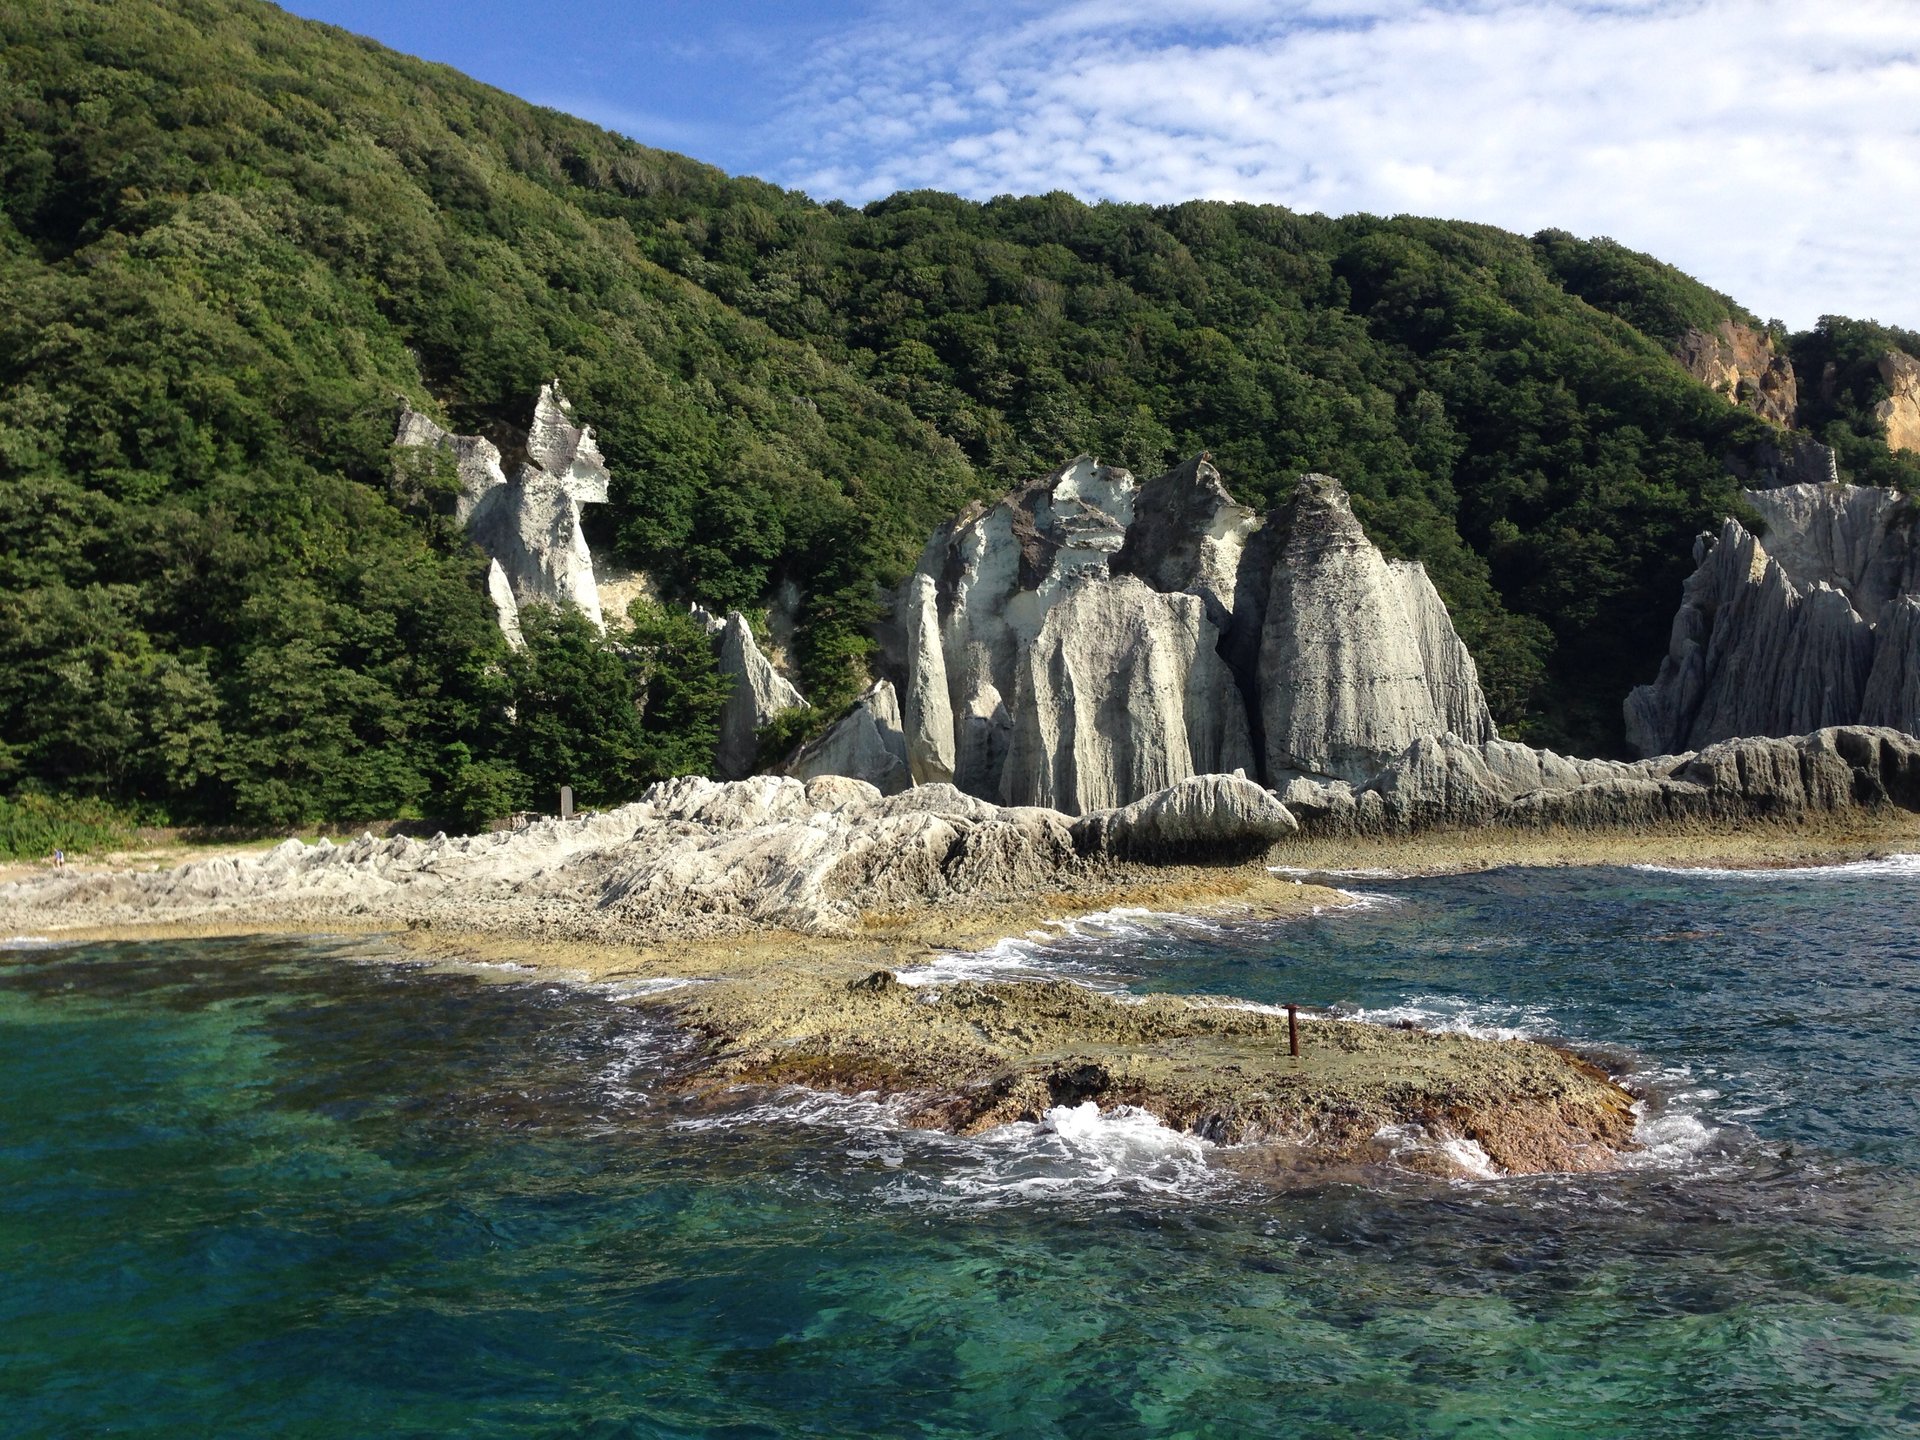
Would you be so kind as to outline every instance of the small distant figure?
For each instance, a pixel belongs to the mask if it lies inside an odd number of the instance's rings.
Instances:
[[[64,849],[56,847],[52,853],[52,865],[56,868],[64,868],[67,862]]]

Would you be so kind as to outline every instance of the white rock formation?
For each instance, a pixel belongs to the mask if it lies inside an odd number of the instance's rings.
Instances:
[[[722,711],[715,769],[723,779],[740,779],[752,773],[758,753],[760,729],[782,712],[805,704],[803,697],[759,649],[747,620],[738,612],[730,612],[717,628],[716,644],[719,673],[732,678],[733,689]],[[696,609],[696,614],[711,622],[711,617]]]
[[[871,784],[883,795],[894,795],[913,785],[906,740],[902,731],[900,709],[892,683],[881,679],[859,698],[840,719],[816,740],[802,749],[787,768],[788,773],[805,781],[831,776],[849,777]]]
[[[1904,605],[1892,624],[1880,623],[1903,597],[1920,591],[1920,545],[1915,544],[1915,507],[1895,491],[1850,486],[1799,485],[1742,494],[1768,521],[1765,542],[1730,518],[1716,539],[1703,536],[1694,549],[1699,567],[1686,583],[1667,652],[1654,683],[1634,689],[1625,706],[1627,739],[1643,756],[1673,753],[1740,736],[1788,736],[1859,722],[1910,727],[1920,716],[1906,701],[1912,646]]]
[[[607,500],[608,475],[589,426],[576,425],[569,405],[555,381],[541,386],[523,460],[508,478],[498,448],[484,437],[452,435],[429,418],[403,405],[395,438],[396,446],[432,446],[453,455],[461,484],[454,515],[492,561],[488,578],[489,593],[509,642],[519,643],[518,607],[530,603],[573,605],[604,629],[592,558],[580,525],[580,506]]]
[[[1039,630],[1017,659],[1011,708],[1012,725],[1000,787],[1005,803],[1044,806],[1075,814],[1121,806],[1190,776],[1249,768],[1253,762],[1244,707],[1230,671],[1216,650],[1220,637],[1198,595],[1157,592],[1132,575],[1096,578],[1083,572],[1062,585]]]
[[[1362,781],[1417,737],[1450,733],[1475,743],[1493,738],[1496,730],[1478,683],[1476,668],[1421,564],[1386,560],[1366,537],[1343,490],[1327,476],[1303,475],[1292,501],[1272,519],[1277,542],[1260,639],[1258,684],[1268,774],[1298,771]]]
[[[966,793],[1080,813],[1123,805],[1198,773],[1304,771],[1363,779],[1415,736],[1452,730],[1480,741],[1494,734],[1473,666],[1422,566],[1385,560],[1364,536],[1336,482],[1308,476],[1296,501],[1265,524],[1233,499],[1205,456],[1141,486],[1125,471],[1083,457],[992,505],[970,509],[937,533],[897,600],[904,731],[910,773],[919,784],[949,779]],[[1265,755],[1253,739],[1255,718],[1268,722]]]

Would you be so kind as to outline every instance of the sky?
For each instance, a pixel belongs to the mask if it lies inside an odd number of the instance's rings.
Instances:
[[[1614,239],[1667,260],[1758,312],[1801,330],[1827,312],[1920,328],[1920,0],[840,0],[288,0],[287,6],[652,144],[813,195],[860,204],[903,188],[933,187],[976,198],[1064,189],[1089,200],[1245,199],[1328,213],[1414,214],[1479,221],[1528,234],[1547,226]]]

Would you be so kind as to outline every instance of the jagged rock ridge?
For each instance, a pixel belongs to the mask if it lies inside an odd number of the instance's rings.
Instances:
[[[1624,705],[1628,740],[1644,756],[1668,754],[1739,736],[1797,736],[1826,726],[1860,723],[1920,732],[1920,641],[1911,617],[1920,581],[1915,505],[1896,491],[1845,485],[1800,485],[1742,493],[1767,522],[1764,542],[1733,519],[1695,543],[1697,569],[1687,582],[1657,679],[1633,691]]]
[[[581,506],[606,501],[609,476],[590,427],[578,424],[556,380],[541,386],[525,445],[525,457],[508,477],[499,448],[482,436],[454,435],[403,402],[395,437],[396,446],[438,448],[453,456],[460,485],[454,515],[491,560],[487,585],[502,628],[512,643],[519,643],[518,607],[527,603],[572,604],[604,629],[591,555],[580,524]]]
[[[1337,481],[1305,475],[1291,500],[1264,520],[1234,501],[1211,462],[1202,455],[1143,485],[1126,471],[1083,456],[989,506],[975,505],[937,532],[898,597],[896,636],[907,770],[917,783],[950,781],[971,795],[1080,813],[1125,805],[1198,773],[1318,774],[1362,781],[1418,736],[1453,732],[1478,743],[1495,735],[1474,667],[1421,565],[1385,559],[1366,537]]]

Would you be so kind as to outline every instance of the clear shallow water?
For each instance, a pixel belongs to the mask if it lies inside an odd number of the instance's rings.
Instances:
[[[1253,1184],[1195,1143],[1140,1123],[1074,1116],[973,1141],[901,1131],[878,1104],[752,1093],[693,1106],[661,1092],[683,1052],[627,1004],[556,985],[396,966],[367,943],[230,941],[25,950],[0,959],[0,1430],[15,1435],[893,1436],[897,1435],[1920,1436],[1920,871],[1898,866],[1758,878],[1613,869],[1349,883],[1383,898],[1368,909],[1270,927],[1144,929],[1125,916],[998,959],[1141,989],[1188,990],[1571,1039],[1654,1083],[1650,1160],[1621,1176],[1449,1183],[1385,1174]]]

